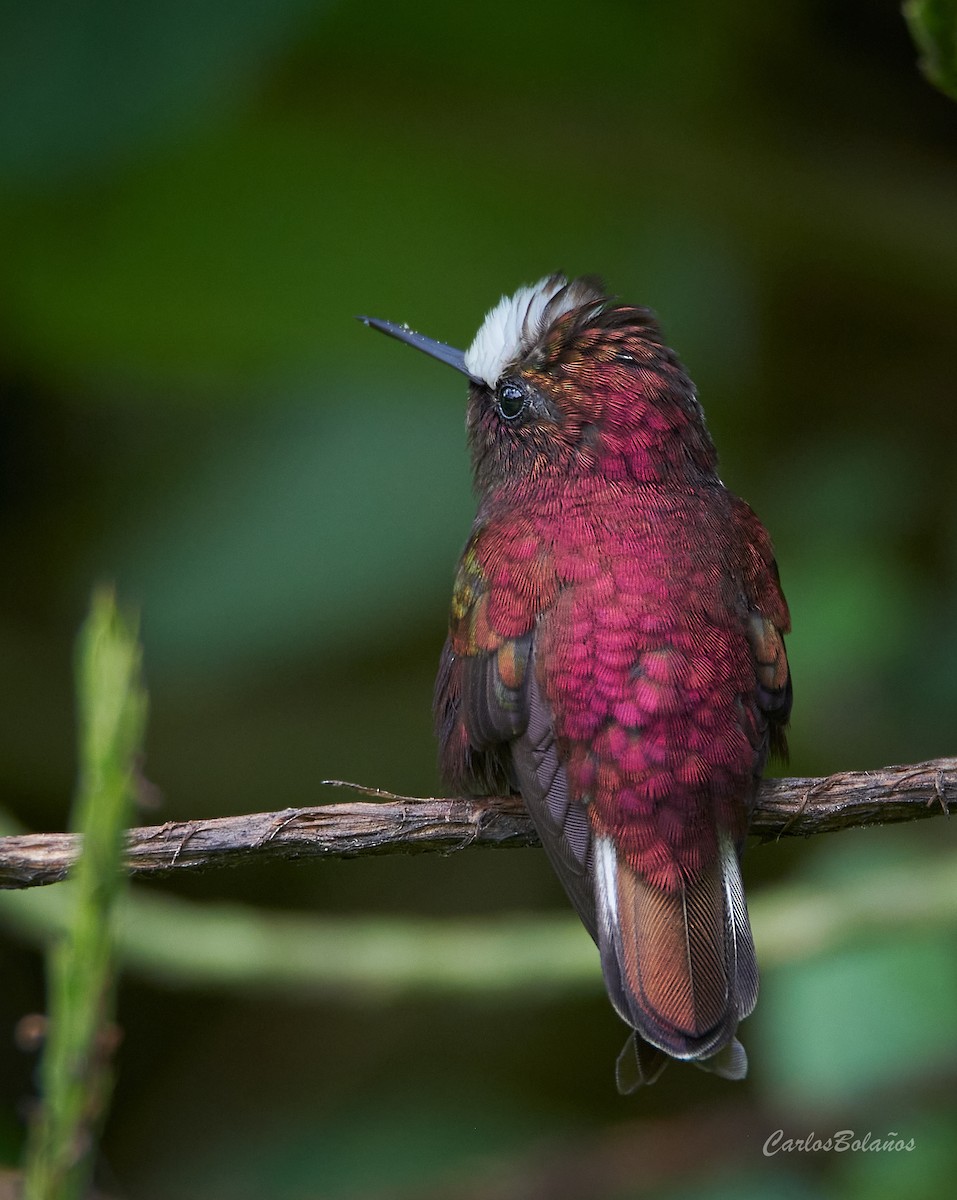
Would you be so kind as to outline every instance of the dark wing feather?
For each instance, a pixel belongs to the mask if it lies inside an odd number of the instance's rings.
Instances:
[[[597,939],[593,890],[589,872],[591,841],[590,825],[583,805],[571,799],[566,772],[560,761],[551,714],[537,684],[534,657],[536,617],[547,604],[547,586],[545,582],[528,610],[525,632],[507,638],[489,620],[489,586],[481,565],[483,539],[497,534],[495,528],[478,526],[460,562],[452,604],[451,633],[444,649],[436,686],[434,713],[443,776],[454,788],[487,794],[515,789],[522,794],[548,856],[592,937]],[[546,557],[536,567],[539,582],[550,579]]]
[[[767,751],[784,761],[787,757],[786,729],[792,707],[792,684],[788,661],[783,639],[783,630],[776,625],[774,619],[753,608],[748,617],[747,634],[755,665],[757,680],[755,699],[760,716],[764,743],[756,764],[756,774],[763,772]]]
[[[443,763],[448,777],[461,779],[468,790],[498,790],[503,784],[521,793],[550,860],[589,933],[597,941],[593,890],[589,870],[592,832],[583,805],[571,800],[565,768],[560,764],[551,715],[536,683],[532,651],[533,633],[501,645],[497,651],[458,656],[447,646],[442,672],[449,678],[437,688],[436,715],[442,741]]]
[[[451,787],[472,794],[499,794],[517,790],[508,745],[526,727],[527,715],[524,694],[524,676],[531,649],[532,630],[517,638],[502,637],[488,622],[489,586],[477,552],[484,530],[478,525],[459,563],[451,607],[450,632],[443,649],[435,688],[433,712],[442,776]]]
[[[733,522],[736,526],[747,611],[746,632],[751,648],[757,674],[756,705],[761,721],[762,746],[757,748],[756,776],[762,773],[768,751],[783,760],[787,758],[786,730],[792,705],[792,686],[784,639],[791,627],[789,609],[781,587],[778,568],[769,535],[749,505],[738,497],[731,497]]]
[[[507,744],[484,741],[480,744],[473,742],[465,715],[464,700],[475,692],[473,677],[487,671],[491,655],[484,653],[475,658],[456,654],[451,639],[447,639],[442,654],[436,682],[433,710],[434,724],[439,744],[439,759],[441,774],[449,787],[462,794],[492,795],[509,793],[516,790]],[[480,722],[488,729],[488,720],[483,718]]]
[[[525,691],[528,719],[525,730],[512,746],[513,764],[522,795],[550,861],[585,926],[594,940],[598,941],[591,867],[592,844],[590,823],[584,806],[571,796],[565,769],[559,759],[552,716],[539,688],[533,659],[526,674]]]

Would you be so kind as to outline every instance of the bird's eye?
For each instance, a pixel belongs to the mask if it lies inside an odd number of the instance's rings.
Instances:
[[[519,417],[525,409],[528,398],[526,390],[516,382],[507,382],[499,385],[496,394],[496,407],[501,417],[507,421],[512,421]]]

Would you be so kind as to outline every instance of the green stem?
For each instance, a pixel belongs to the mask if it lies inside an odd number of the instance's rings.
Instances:
[[[71,874],[70,888],[56,940],[48,952],[48,1033],[40,1069],[40,1107],[29,1138],[24,1173],[24,1200],[77,1200],[88,1190],[98,1132],[107,1108],[112,1085],[111,1060],[114,1041],[114,907],[127,882],[121,864],[124,830],[129,823],[136,767],[145,727],[147,701],[140,680],[140,653],[135,631],[120,619],[112,593],[104,588],[94,594],[90,614],[79,637],[76,662],[78,713],[79,782],[70,827],[83,834],[83,852]]]

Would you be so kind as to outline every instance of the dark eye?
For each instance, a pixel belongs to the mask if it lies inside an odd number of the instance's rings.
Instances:
[[[514,382],[506,382],[499,385],[496,394],[496,406],[501,417],[507,421],[512,421],[519,417],[525,409],[528,399],[526,389]]]

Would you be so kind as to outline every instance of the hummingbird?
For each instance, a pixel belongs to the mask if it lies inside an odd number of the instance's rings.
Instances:
[[[731,1081],[745,1077],[748,1058],[735,1032],[757,1002],[758,974],[739,862],[760,778],[770,753],[784,758],[792,689],[783,637],[791,627],[770,537],[751,508],[724,485],[696,389],[649,309],[619,302],[597,278],[554,274],[499,300],[465,352],[388,321],[359,319],[454,368],[468,379],[467,432],[479,508],[455,577],[449,627],[436,682],[434,715],[443,780],[460,794],[521,794],[552,866],[598,950],[608,997],[631,1032],[615,1066],[618,1089],[625,1094],[656,1080],[669,1059],[688,1061]]]

